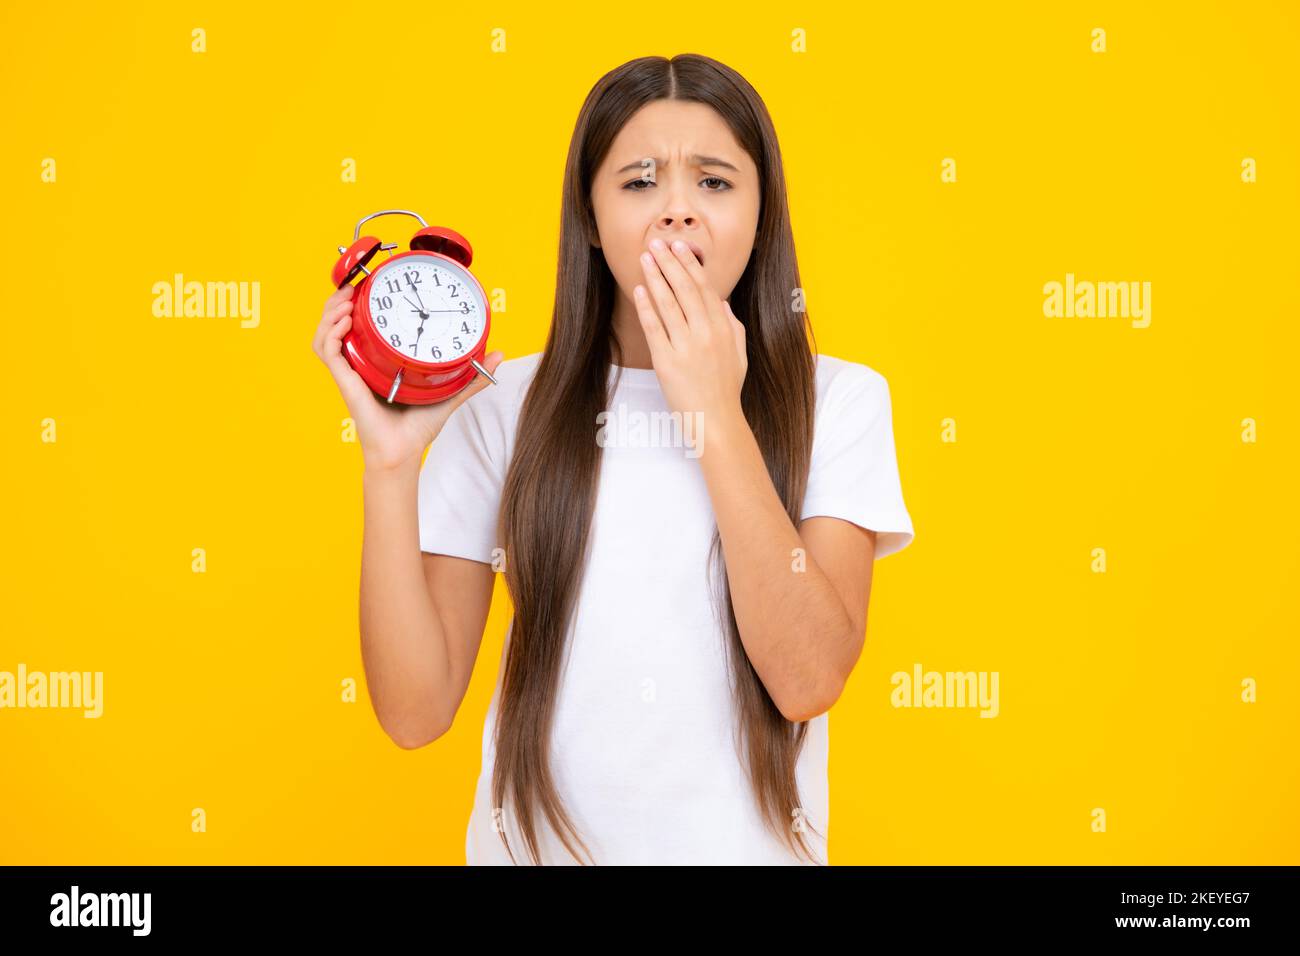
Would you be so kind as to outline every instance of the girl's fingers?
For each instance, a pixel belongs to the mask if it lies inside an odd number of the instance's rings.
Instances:
[[[338,322],[326,337],[325,356],[326,364],[351,410],[359,409],[360,403],[370,399],[370,391],[369,387],[342,354],[342,338],[351,326],[351,316],[348,315]]]
[[[745,329],[743,324],[734,313],[730,305],[729,301],[723,300],[726,315],[730,321],[743,337]]]
[[[353,303],[352,290],[352,286],[345,286],[328,297],[325,301],[323,308],[323,315],[327,315],[346,304],[350,307]]]
[[[662,321],[670,343],[675,346],[682,341],[688,332],[687,324],[676,297],[661,271],[657,261],[650,253],[644,253],[640,259],[646,279],[646,285],[653,303]]]
[[[335,310],[334,312],[327,312],[323,318],[314,344],[318,355],[328,364],[341,353],[341,338],[351,326],[351,312]]]
[[[352,327],[353,286],[349,285],[338,290],[326,300],[321,321],[318,326],[313,341],[313,349],[326,366],[340,391],[350,412],[355,416],[358,409],[365,408],[363,403],[372,400],[372,393],[359,374],[347,361],[342,352],[342,339]]]
[[[661,350],[673,348],[662,322],[652,306],[648,292],[643,285],[637,285],[634,289],[634,302],[640,322],[652,355],[658,355]]]
[[[342,315],[350,313],[353,303],[349,301],[342,301],[332,306],[327,304],[313,339],[313,349],[319,354],[322,346],[329,331]]]
[[[730,304],[724,300],[726,316],[732,328],[737,346],[738,354],[743,363],[747,363],[746,331],[744,325],[735,315],[731,309]]]
[[[491,387],[492,383],[484,376],[478,373],[473,381],[449,400],[453,402],[449,411],[453,411],[475,394],[487,387]],[[498,350],[485,354],[481,364],[491,373],[503,358],[503,353]],[[497,365],[492,364],[495,356]]]
[[[715,318],[713,311],[707,305],[705,293],[709,289],[706,275],[702,267],[685,242],[677,239],[669,249],[669,253],[663,264],[663,272],[677,296],[688,316],[702,312],[707,319]]]
[[[325,350],[327,357],[332,361],[336,359],[346,363],[342,356],[342,339],[351,327],[352,315],[344,315],[340,320],[336,322],[326,335]]]

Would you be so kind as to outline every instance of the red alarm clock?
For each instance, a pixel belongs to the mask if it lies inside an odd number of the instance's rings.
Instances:
[[[363,272],[366,276],[354,289],[353,324],[342,340],[342,355],[375,393],[391,404],[424,405],[436,403],[460,392],[480,373],[496,384],[495,378],[483,367],[490,322],[490,309],[480,284],[469,270],[473,252],[467,239],[449,228],[430,226],[418,214],[405,210],[383,210],[364,217],[357,224],[351,246],[337,248],[342,255],[330,274],[336,288],[341,288]],[[422,225],[409,242],[409,250],[393,255],[396,243],[383,244],[376,236],[360,237],[361,226],[370,219],[395,213],[414,217]],[[389,257],[372,272],[366,265],[382,249]]]

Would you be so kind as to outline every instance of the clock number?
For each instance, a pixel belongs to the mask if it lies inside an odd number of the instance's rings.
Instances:
[[[413,271],[403,274],[412,289],[423,280],[418,272]]]
[[[432,356],[436,361],[442,358],[442,354],[439,348],[435,345],[431,347],[431,352]]]
[[[466,334],[470,334],[470,330],[467,323],[463,321],[461,329],[462,333]]]
[[[456,291],[456,286],[453,282],[449,287],[451,290],[451,297],[457,297],[458,293]]]
[[[392,300],[391,296],[381,296],[376,298],[376,302],[379,309],[386,310],[392,308]]]
[[[391,344],[395,347],[400,347],[401,345],[399,334],[395,333],[390,336],[390,340]]]
[[[400,281],[390,278],[387,281],[388,291],[394,293],[401,293],[401,288]]]
[[[453,343],[457,351],[463,351],[464,347],[461,343],[459,336],[455,336],[457,337],[453,337]]]
[[[463,301],[461,310],[463,314],[469,314],[470,310],[470,305],[467,301]]]
[[[375,320],[378,327],[382,329],[387,327],[387,322],[386,317],[382,315],[378,315]]]

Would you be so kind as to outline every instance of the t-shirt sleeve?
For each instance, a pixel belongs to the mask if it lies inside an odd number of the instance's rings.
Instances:
[[[893,433],[891,400],[887,380],[874,370],[856,363],[840,373],[830,385],[825,406],[817,416],[809,478],[801,518],[828,516],[845,520],[877,533],[875,554],[876,560],[903,549],[914,539],[913,525],[903,499]]]
[[[497,546],[499,506],[504,477],[505,436],[492,402],[491,386],[466,399],[451,415],[429,448],[421,468],[418,486],[418,513],[420,546],[422,551],[456,556],[491,564]]]

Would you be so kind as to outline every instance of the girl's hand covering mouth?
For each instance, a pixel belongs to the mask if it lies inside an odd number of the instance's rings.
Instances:
[[[701,247],[693,241],[689,240],[675,240],[678,241],[684,241],[686,242],[690,252],[694,254],[700,265],[704,265],[704,253]],[[668,240],[664,240],[663,241],[668,242]]]
[[[700,261],[687,242],[676,240],[671,248],[658,239],[650,241],[651,251],[642,255],[641,264],[647,281],[633,290],[636,308],[652,357],[652,361],[670,408],[683,413],[704,412],[721,416],[740,411],[740,394],[747,368],[744,325],[711,286]]]

